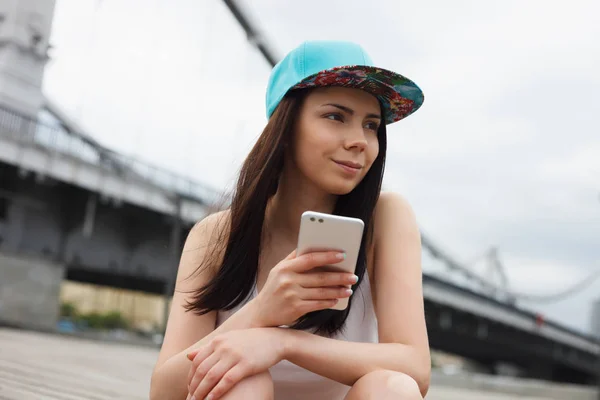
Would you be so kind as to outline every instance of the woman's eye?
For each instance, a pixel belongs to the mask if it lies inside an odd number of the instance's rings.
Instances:
[[[366,124],[366,128],[369,129],[376,131],[377,131],[379,127],[377,123],[373,122],[369,122]]]
[[[324,117],[331,120],[342,121],[343,121],[343,119],[341,115],[339,114],[329,114]]]

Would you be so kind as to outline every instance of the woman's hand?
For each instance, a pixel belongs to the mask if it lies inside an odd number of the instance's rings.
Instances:
[[[283,337],[284,333],[281,328],[255,328],[231,331],[217,336],[204,346],[189,353],[188,357],[192,362],[188,376],[188,400],[193,396],[197,400],[215,400],[221,397],[236,384],[245,378],[265,371],[283,359],[284,355]]]
[[[295,250],[270,271],[266,282],[257,297],[251,301],[255,309],[258,326],[269,327],[278,327],[284,325],[291,325],[302,316],[310,312],[329,308],[335,305],[340,298],[348,297],[353,293],[348,287],[357,282],[357,278],[353,273],[324,271],[311,271],[313,268],[335,264],[341,262],[346,254],[334,251],[308,253],[297,257]]]

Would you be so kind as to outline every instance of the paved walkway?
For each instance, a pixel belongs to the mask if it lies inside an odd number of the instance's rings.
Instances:
[[[0,399],[13,400],[33,400],[48,399],[71,400],[90,400],[147,399],[151,372],[158,353],[157,349],[111,343],[107,343],[39,333],[0,328]],[[514,395],[493,394],[446,387],[433,387],[427,397],[428,400],[504,400],[515,399]],[[530,400],[544,400],[541,398],[526,397]]]

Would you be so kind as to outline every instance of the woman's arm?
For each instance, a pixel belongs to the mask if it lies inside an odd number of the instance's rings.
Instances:
[[[191,290],[198,288],[205,284],[212,276],[213,271],[206,270],[194,277],[189,277],[204,259],[206,247],[210,245],[210,240],[216,229],[223,229],[221,225],[228,215],[222,212],[208,217],[194,227],[189,234],[183,249],[177,276],[176,285],[164,340],[151,378],[150,399],[171,400],[184,400],[188,394],[187,381],[191,364],[186,356],[188,352],[201,346],[209,341],[218,334],[237,329],[254,328],[254,314],[252,302],[247,304],[215,330],[216,312],[211,312],[201,316],[185,311],[184,306],[190,295]]]
[[[420,234],[411,208],[400,196],[387,193],[381,195],[376,211],[375,222],[374,284],[380,343],[376,344],[339,341],[300,331],[281,329],[284,346],[284,358],[297,365],[318,374],[348,385],[352,384],[369,372],[380,369],[387,369],[404,373],[415,379],[423,395],[427,393],[430,376],[430,353],[424,315],[424,304],[422,290],[421,251]]]

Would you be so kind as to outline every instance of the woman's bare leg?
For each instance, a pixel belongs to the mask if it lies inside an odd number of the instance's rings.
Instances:
[[[268,371],[249,377],[239,382],[219,400],[237,400],[241,399],[248,400],[273,400],[274,396],[273,383],[270,375]],[[203,399],[196,399],[199,400],[205,400]]]
[[[423,400],[418,386],[414,379],[407,375],[398,372],[386,370],[379,370],[370,373],[359,379],[353,386],[345,398],[345,400]]]

